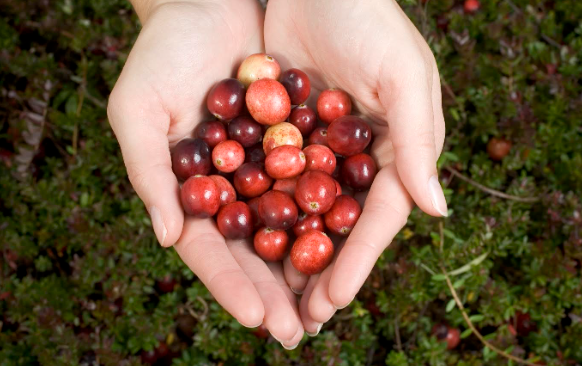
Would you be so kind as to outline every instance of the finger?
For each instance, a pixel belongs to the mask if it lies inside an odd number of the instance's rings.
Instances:
[[[334,263],[332,262],[320,275],[314,286],[309,298],[308,308],[311,318],[315,321],[322,324],[328,322],[337,310],[329,295],[329,286],[330,280],[333,270]]]
[[[434,120],[435,142],[437,157],[441,154],[443,148],[445,136],[445,123],[442,106],[442,92],[439,72],[436,63],[433,66],[432,100]]]
[[[311,316],[309,310],[309,301],[312,292],[319,278],[319,275],[315,275],[310,277],[308,281],[305,289],[300,301],[299,310],[301,318],[305,331],[309,336],[314,337],[318,334],[322,327],[323,323],[315,321]]]
[[[289,255],[283,261],[283,267],[284,271],[285,279],[290,288],[294,293],[299,295],[302,294],[309,278],[309,276],[303,274],[295,269],[291,263]]]
[[[241,268],[227,247],[224,239],[214,224],[211,219],[200,219],[189,217],[185,220],[184,228],[182,235],[174,247],[178,254],[184,262],[199,278],[209,290],[218,302],[234,317],[243,325],[251,328],[259,326],[263,321],[265,311],[262,300],[257,290],[247,275]]]
[[[391,164],[378,172],[366,199],[362,214],[347,240],[344,246],[338,255],[329,284],[329,296],[336,308],[343,308],[351,302],[363,284],[381,253],[390,243],[399,230],[406,224],[407,218],[412,208],[412,202],[405,188],[400,181],[395,166]]]

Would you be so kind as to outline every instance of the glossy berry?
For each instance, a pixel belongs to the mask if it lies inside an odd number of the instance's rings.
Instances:
[[[447,343],[447,349],[451,350],[457,347],[460,342],[460,333],[459,329],[450,327],[444,324],[438,324],[433,327],[432,332],[436,337],[439,341]]]
[[[319,170],[327,173],[331,175],[335,171],[336,165],[336,159],[335,155],[331,149],[326,146],[316,144],[307,146],[303,151],[305,155],[306,160],[305,171],[315,170]]]
[[[229,123],[228,128],[228,135],[230,139],[239,142],[243,147],[247,148],[252,146],[256,144],[261,141],[262,137],[262,126],[251,118],[246,116],[241,116],[234,119]]]
[[[336,197],[336,187],[334,179],[329,174],[319,171],[308,171],[303,174],[297,183],[295,195],[295,199],[299,207],[306,213],[310,215],[318,215],[323,214],[329,210],[332,207]]]
[[[333,233],[343,236],[347,236],[351,231],[360,217],[362,211],[358,202],[352,197],[346,195],[342,195],[337,197],[334,204],[330,210],[324,214],[324,219],[326,227]]]
[[[478,11],[480,7],[480,2],[477,0],[465,0],[463,7],[464,11],[467,13],[474,13]]]
[[[323,91],[319,96],[317,102],[317,112],[321,121],[328,125],[337,118],[351,113],[352,106],[351,101],[347,93],[339,89],[332,88]]]
[[[298,237],[308,232],[308,231],[315,230],[323,232],[325,230],[324,221],[320,215],[308,215],[304,213],[301,213],[298,218],[297,222],[293,227],[294,234]]]
[[[320,145],[329,146],[328,141],[328,135],[327,128],[321,127],[317,127],[310,135],[308,140],[308,144],[310,145],[314,145],[316,144]]]
[[[372,133],[370,126],[361,118],[354,116],[343,116],[335,120],[329,125],[327,130],[329,147],[335,152],[346,157],[354,155],[363,152],[370,142],[371,141]]]
[[[270,79],[277,80],[282,72],[279,63],[272,56],[262,53],[249,55],[241,64],[237,73],[237,79],[243,83],[246,88],[253,82],[260,79]]]
[[[263,148],[266,155],[267,155],[275,148],[281,146],[290,145],[302,149],[303,147],[303,138],[298,128],[287,122],[283,122],[268,128],[263,138]]]
[[[353,189],[359,191],[369,189],[374,179],[377,172],[377,167],[374,161],[370,155],[363,153],[358,154],[348,158],[343,162],[341,170],[341,175],[343,182]]]
[[[292,105],[298,105],[305,102],[309,96],[311,88],[309,77],[302,71],[298,69],[292,68],[282,73],[280,77],[280,81],[287,91],[290,97]]]
[[[264,224],[266,226],[273,229],[282,230],[286,230],[292,227],[296,223],[298,215],[298,209],[292,197],[286,193],[281,191],[272,190],[262,195],[260,199],[258,208],[259,216]]]
[[[260,124],[269,125],[273,125],[285,121],[290,114],[291,104],[289,97],[284,87],[278,81],[269,79],[262,79],[252,83],[249,87],[246,94],[246,102],[247,108],[252,117]]]
[[[236,201],[220,208],[216,221],[219,230],[226,239],[243,239],[251,236],[253,231],[253,223],[251,210],[247,204],[240,201]]]
[[[190,177],[196,175],[205,175],[209,173],[212,165],[211,159],[211,155],[209,147],[202,139],[183,139],[175,146],[171,153],[172,168],[174,173],[179,180],[184,181]]]
[[[227,173],[233,172],[241,166],[245,159],[245,151],[241,144],[233,140],[227,140],[218,144],[212,151],[212,161],[214,165],[219,171]]]
[[[342,188],[340,184],[337,180],[334,179],[335,185],[336,183],[336,188],[337,192],[336,193],[336,197],[338,197],[342,195]]]
[[[258,211],[258,206],[260,198],[261,197],[255,197],[247,201],[247,206],[248,205],[251,211],[252,221],[253,219],[254,228],[256,228],[260,227],[264,225],[261,219],[260,218]]]
[[[487,145],[487,151],[489,156],[492,160],[499,161],[503,159],[504,157],[508,155],[511,149],[512,145],[511,141],[507,140],[503,138],[498,138],[492,137],[489,141]]]
[[[275,230],[270,228],[264,227],[257,231],[254,237],[254,248],[258,255],[265,261],[279,261],[283,259],[287,251],[288,241],[288,234],[283,230]]]
[[[315,112],[308,105],[300,104],[291,110],[289,118],[289,122],[298,128],[303,136],[308,137],[312,133],[315,128],[317,124],[317,118]]]
[[[156,281],[156,286],[158,290],[162,293],[169,293],[173,291],[177,283],[176,280],[169,275],[167,275],[162,278]]]
[[[258,163],[244,163],[235,173],[233,181],[237,192],[243,196],[250,198],[259,196],[268,190],[272,183],[272,180]]]
[[[272,178],[279,179],[283,179],[295,177],[302,173],[306,165],[306,161],[305,154],[298,148],[294,146],[286,145],[284,146],[280,146],[272,150],[268,155],[265,161],[265,167],[267,172]]]
[[[297,183],[299,179],[299,176],[295,176],[297,177],[276,180],[272,188],[274,190],[282,191],[287,193],[294,197]]]
[[[334,247],[329,237],[322,232],[315,230],[311,230],[297,238],[290,252],[290,259],[293,267],[303,274],[309,275],[313,275],[321,272],[329,265],[333,258],[334,251]]]
[[[182,205],[187,214],[197,217],[204,218],[213,216],[218,210],[220,206],[220,193],[214,181],[208,177],[197,175],[189,178],[183,185],[180,192]]]
[[[229,78],[221,81],[212,88],[207,98],[207,107],[211,114],[215,116],[218,119],[228,121],[240,115],[243,110],[245,99],[245,89],[243,84],[239,81],[235,79]]]
[[[257,144],[250,147],[245,150],[245,162],[251,162],[264,163],[266,156],[265,151],[264,153],[262,142]]]
[[[205,141],[211,149],[215,147],[218,143],[227,140],[227,135],[225,125],[220,121],[215,120],[211,121],[204,122],[198,125],[196,129],[195,136]]]
[[[236,197],[236,192],[233,186],[225,177],[218,175],[212,175],[208,177],[213,180],[217,187],[219,192],[220,198],[220,205],[222,206],[232,202],[236,201],[237,195]]]

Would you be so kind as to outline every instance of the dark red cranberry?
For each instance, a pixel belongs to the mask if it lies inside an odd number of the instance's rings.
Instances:
[[[258,255],[265,261],[279,261],[283,259],[287,251],[288,239],[287,233],[283,230],[276,230],[265,227],[257,231],[254,238],[254,248]]]
[[[350,114],[352,105],[348,94],[342,90],[333,88],[323,91],[319,96],[317,102],[317,112],[322,122],[329,125],[334,120],[339,117]]]
[[[156,281],[156,286],[161,293],[169,293],[173,291],[175,286],[176,286],[176,280],[169,275],[167,275],[162,278]]]
[[[213,180],[217,187],[220,195],[220,206],[236,201],[236,193],[234,188],[230,182],[225,177],[218,175],[212,175],[208,177]]]
[[[239,168],[243,163],[245,159],[245,152],[241,144],[233,140],[227,140],[218,144],[212,151],[212,161],[214,165],[219,171],[227,173],[233,172]]]
[[[531,320],[531,316],[527,313],[523,313],[518,311],[515,316],[515,322],[517,334],[523,337],[527,336],[532,332],[537,330],[537,327],[534,321]],[[512,321],[513,323],[513,318]]]
[[[313,275],[321,272],[332,262],[334,251],[334,247],[332,242],[329,237],[322,232],[316,230],[312,230],[298,237],[293,246],[290,253],[290,260],[295,269],[304,274],[309,275]]]
[[[254,228],[256,228],[260,227],[264,225],[259,215],[258,211],[258,207],[260,199],[260,197],[255,197],[247,201],[247,206],[248,205],[251,211],[253,223],[254,223]]]
[[[221,121],[214,120],[201,123],[197,126],[195,136],[205,141],[211,149],[215,147],[218,143],[227,140],[227,136],[226,129],[224,125]]]
[[[218,228],[222,235],[227,239],[243,239],[251,236],[253,232],[253,223],[251,210],[247,204],[241,201],[238,201],[222,206],[218,213],[217,219],[216,219]]]
[[[294,234],[298,237],[306,233],[311,230],[317,230],[323,232],[325,230],[324,223],[322,216],[318,215],[308,215],[304,213],[301,213],[298,218],[297,222],[293,227]]]
[[[266,227],[278,230],[286,230],[292,227],[296,223],[298,215],[298,210],[296,205],[291,196],[285,192],[273,190],[265,193],[260,197],[258,210],[259,216]]]
[[[211,155],[209,147],[202,139],[183,139],[174,148],[171,153],[172,167],[174,173],[180,181],[184,181],[190,177],[196,175],[205,175],[209,173],[212,165],[211,160]]]
[[[182,337],[186,340],[191,340],[195,333],[196,319],[189,314],[185,313],[177,316],[176,321],[176,327],[178,335]]]
[[[320,170],[325,172],[331,175],[335,171],[336,165],[336,158],[332,150],[326,146],[322,145],[314,144],[306,147],[303,151],[305,155],[306,160],[305,171],[316,170]]]
[[[303,174],[297,183],[295,195],[295,199],[300,208],[306,213],[312,215],[319,215],[328,211],[333,205],[336,195],[336,187],[334,179],[327,173],[320,171],[310,171]]]
[[[301,133],[304,137],[308,137],[312,133],[315,128],[317,124],[317,118],[315,112],[308,105],[301,104],[293,108],[289,117],[289,122],[298,128]]]
[[[251,118],[246,116],[241,116],[234,119],[229,123],[228,128],[228,134],[230,139],[239,142],[242,146],[246,148],[254,145],[261,141],[262,137],[262,126]]]
[[[140,358],[142,363],[145,364],[153,365],[158,359],[157,355],[155,350],[152,350],[148,351],[142,350],[140,354]]]
[[[245,162],[249,162],[264,163],[266,156],[263,147],[262,143],[257,144],[250,147],[245,150]]]
[[[330,210],[324,214],[325,226],[333,233],[343,236],[347,236],[351,231],[360,217],[362,211],[358,202],[352,197],[346,195],[342,195],[337,197],[334,204]]]
[[[307,75],[302,71],[298,69],[292,68],[282,73],[280,77],[281,84],[285,87],[289,95],[291,100],[291,104],[296,105],[300,104],[306,101],[309,96],[311,88],[310,81]]]
[[[289,194],[294,198],[297,182],[299,178],[298,176],[295,177],[286,179],[282,179],[276,180],[274,184],[272,189],[285,192]]]
[[[360,153],[346,159],[342,165],[341,174],[343,181],[350,187],[355,190],[365,190],[370,188],[377,172],[377,167],[374,161],[370,155],[364,153]]]
[[[508,155],[511,149],[512,145],[511,141],[507,140],[503,138],[498,138],[493,137],[489,141],[487,145],[487,151],[491,159],[497,161],[501,161],[504,157]]]
[[[267,328],[262,324],[252,332],[257,338],[262,339],[268,339],[270,334]]]
[[[311,145],[317,144],[321,145],[328,146],[328,135],[327,128],[321,127],[317,127],[310,135],[308,139],[308,144]]]
[[[187,214],[202,218],[214,216],[220,206],[220,194],[216,185],[213,180],[205,176],[192,176],[183,185],[180,192],[183,209]]]
[[[227,121],[237,117],[242,112],[245,100],[245,89],[243,84],[236,79],[230,78],[221,81],[212,88],[207,99],[207,108],[216,118]]]
[[[348,157],[363,152],[370,142],[371,141],[372,133],[370,126],[361,118],[354,116],[343,116],[335,120],[329,125],[327,130],[329,147],[335,152],[339,154]]]
[[[238,193],[243,196],[248,198],[257,197],[261,195],[268,190],[271,185],[273,180],[258,163],[245,163],[235,172],[234,179],[234,185]]]
[[[298,147],[287,145],[280,146],[270,151],[265,161],[265,167],[267,172],[272,178],[279,179],[283,179],[295,177],[302,173],[305,168],[306,162],[305,155]]]

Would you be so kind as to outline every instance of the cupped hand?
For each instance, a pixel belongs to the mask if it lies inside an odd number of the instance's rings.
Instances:
[[[211,219],[185,218],[179,199],[179,184],[171,168],[170,149],[183,138],[191,137],[197,124],[209,118],[205,105],[206,94],[216,82],[234,73],[237,67],[247,55],[263,51],[263,11],[255,0],[191,0],[160,3],[134,0],[143,27],[110,98],[108,112],[111,125],[119,141],[130,181],[147,208],[158,240],[164,246],[174,246],[179,255],[208,288],[219,303],[243,325],[253,328],[264,322],[269,331],[286,346],[296,345],[304,334],[295,296],[286,284],[281,264],[265,264],[253,251],[250,241],[225,241]]]
[[[270,0],[267,8],[264,33],[266,50],[280,62],[283,70],[292,67],[302,69],[310,76],[312,83],[312,97],[325,88],[338,87],[352,96],[355,111],[369,121],[375,137],[371,151],[380,169],[367,196],[361,193],[355,195],[364,205],[361,217],[346,241],[340,245],[333,263],[321,274],[307,278],[292,269],[288,260],[284,263],[286,279],[295,290],[304,291],[299,308],[305,329],[308,333],[316,333],[322,324],[331,318],[335,311],[348,305],[360,289],[379,256],[406,223],[414,202],[425,212],[434,216],[447,216],[447,205],[437,177],[436,161],[442,150],[445,130],[441,101],[439,76],[435,60],[426,42],[394,0],[348,1],[322,0]]]

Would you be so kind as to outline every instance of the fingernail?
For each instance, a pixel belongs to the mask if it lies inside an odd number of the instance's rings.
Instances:
[[[294,293],[298,295],[304,294],[303,293],[303,291],[301,290],[297,290],[291,287],[290,288],[292,291]]]
[[[243,326],[247,328],[256,328],[260,326],[263,322],[261,321],[259,324],[255,325],[246,325],[243,323],[239,321],[239,323]]]
[[[436,175],[434,175],[429,178],[428,186],[433,206],[443,217],[448,217],[448,213],[446,200],[441,186]]]
[[[298,343],[294,345],[289,347],[285,345],[282,343],[281,342],[282,347],[287,350],[294,350],[296,347],[297,349],[297,347],[299,343]]]
[[[158,240],[163,247],[167,233],[167,230],[163,222],[161,214],[159,210],[156,206],[152,206],[150,210],[150,215],[154,231]]]
[[[322,328],[323,324],[321,323],[320,323],[317,328],[316,332],[314,333],[312,333],[306,332],[308,336],[313,337],[317,336]]]
[[[337,306],[334,304],[335,309],[337,310],[341,310],[345,308],[350,305],[353,300],[352,298],[352,300],[345,304],[346,305],[341,306]]]

